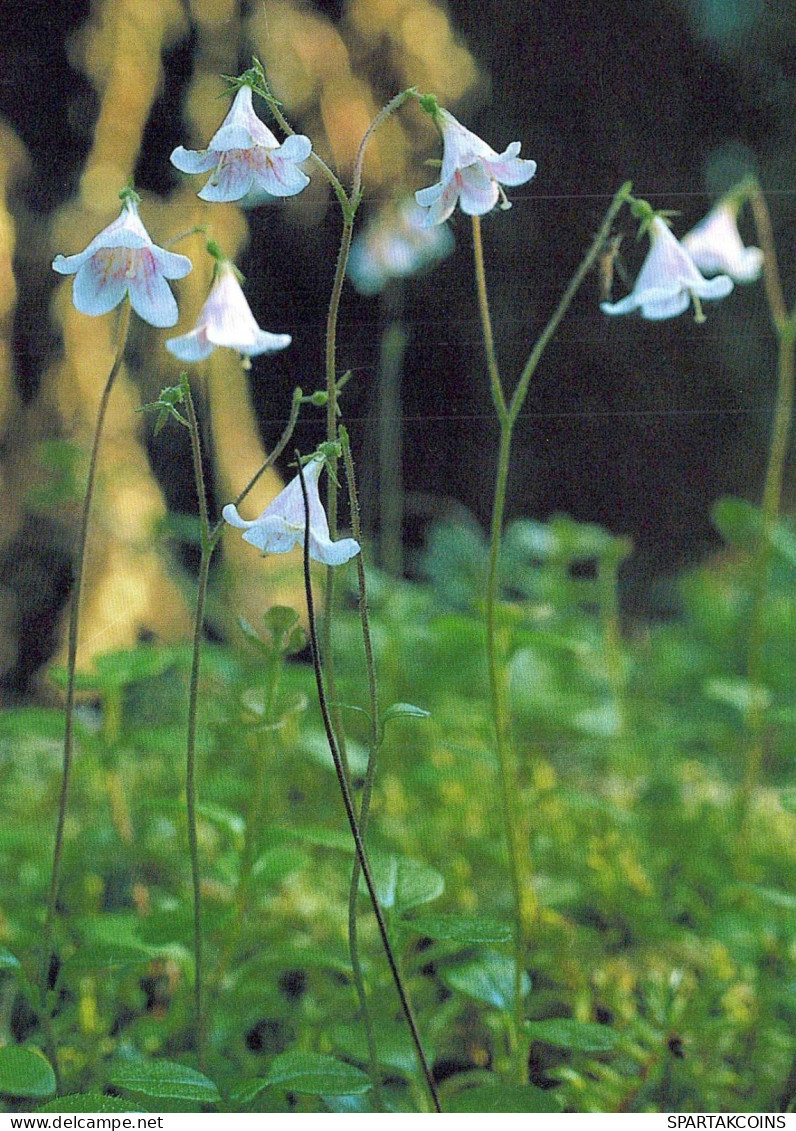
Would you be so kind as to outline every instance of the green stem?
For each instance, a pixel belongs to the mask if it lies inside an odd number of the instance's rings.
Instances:
[[[539,912],[532,884],[528,849],[524,842],[521,814],[518,806],[519,786],[511,737],[506,670],[498,640],[497,621],[500,555],[514,425],[525,402],[531,379],[547,346],[583,281],[594,265],[609,235],[614,218],[630,195],[631,185],[627,182],[616,193],[594,241],[529,355],[510,400],[506,400],[497,365],[488,300],[479,217],[473,217],[474,262],[480,313],[492,393],[500,425],[500,438],[492,513],[485,615],[486,643],[490,698],[501,789],[514,908],[515,982],[515,1014],[510,1039],[520,1081],[526,1082],[527,1070],[519,1041],[523,1023],[522,976],[531,930]]]
[[[377,894],[352,798],[329,711],[321,662],[315,618],[310,568],[309,539],[310,517],[307,490],[299,453],[295,452],[304,504],[305,529],[303,563],[312,655],[319,703],[329,747],[334,764],[358,861],[365,880],[383,946],[404,1014],[435,1111],[442,1112],[431,1069],[425,1054],[411,1005],[408,998],[389,938],[383,912]]]
[[[192,661],[190,678],[186,752],[186,796],[188,835],[193,897],[194,1003],[197,1061],[200,1069],[204,1066],[205,1042],[203,999],[203,945],[201,884],[197,824],[197,793],[196,741],[201,648],[210,565],[215,545],[210,533],[202,459],[199,426],[188,381],[183,378],[191,442],[192,461],[200,515],[201,549],[194,624]]]
[[[49,975],[60,884],[68,797],[74,750],[74,718],[79,622],[87,540],[98,465],[98,456],[107,408],[113,386],[122,364],[130,324],[130,303],[126,298],[120,314],[116,354],[100,399],[88,469],[87,481],[77,541],[67,645],[67,681],[65,707],[65,727],[61,785],[51,873],[51,881],[44,928],[42,984],[42,1004],[48,1051],[60,1090],[60,1080],[55,1042],[52,1032],[51,1017],[47,1002]]]
[[[378,690],[368,610],[366,580],[362,549],[356,558],[360,617],[368,681],[370,729],[368,758],[359,813],[360,832],[364,843],[366,836],[370,805],[380,743]],[[355,856],[349,891],[348,918],[349,946],[355,985],[367,1039],[371,1078],[378,1106],[383,1109],[377,1054],[372,1018],[367,1000],[358,942],[357,911],[360,871],[359,858]],[[353,536],[361,544],[361,528],[359,504],[354,467],[347,430],[341,425],[340,434],[349,498]]]
[[[747,657],[747,675],[752,695],[746,721],[748,736],[743,777],[738,798],[738,819],[741,832],[739,857],[746,869],[748,822],[752,798],[760,777],[764,752],[764,707],[756,693],[762,684],[765,637],[765,609],[773,548],[772,539],[779,518],[784,470],[788,449],[794,401],[794,353],[796,346],[796,310],[788,317],[780,279],[769,212],[762,192],[756,184],[752,188],[750,200],[763,257],[764,282],[772,320],[778,339],[778,373],[776,398],[767,466],[762,495],[762,529],[752,564],[753,587],[750,612]]]

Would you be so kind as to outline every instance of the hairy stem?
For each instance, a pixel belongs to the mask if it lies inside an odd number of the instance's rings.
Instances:
[[[66,816],[71,772],[74,750],[74,717],[80,608],[83,584],[87,541],[98,463],[98,456],[107,408],[112,390],[122,364],[130,324],[130,304],[127,298],[122,308],[118,325],[116,354],[104,388],[100,398],[77,540],[68,632],[64,747],[57,824],[53,853],[50,888],[44,930],[42,980],[42,1003],[48,1050],[59,1089],[60,1083],[56,1048],[52,1032],[50,1011],[47,1001],[54,932],[60,886]]]

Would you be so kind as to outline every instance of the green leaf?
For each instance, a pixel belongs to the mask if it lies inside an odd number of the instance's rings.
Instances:
[[[556,1018],[551,1020],[527,1022],[523,1028],[531,1038],[559,1047],[582,1052],[607,1052],[615,1049],[622,1043],[622,1037],[617,1031],[607,1026],[591,1022],[584,1022],[563,1018]]]
[[[711,514],[712,520],[725,541],[742,549],[750,549],[756,546],[762,530],[762,513],[750,503],[745,500],[728,496],[720,499],[714,504]]]
[[[747,680],[739,678],[714,678],[706,681],[704,688],[705,693],[708,697],[731,706],[745,715],[753,709],[764,711],[770,703],[770,694],[765,687],[751,683]]]
[[[147,1110],[138,1106],[131,1101],[118,1097],[95,1092],[73,1093],[57,1098],[38,1108],[37,1113],[143,1113]]]
[[[202,1102],[217,1102],[221,1098],[215,1084],[201,1073],[194,1069],[169,1060],[154,1060],[136,1059],[129,1062],[116,1062],[108,1079],[111,1084],[155,1098],[181,1099]]]
[[[329,769],[334,770],[334,763],[330,752],[326,735],[322,730],[304,732],[301,737],[302,746],[307,755],[315,762]],[[361,742],[347,738],[346,747],[350,771],[355,775],[360,776],[366,772],[368,761],[368,750]]]
[[[313,846],[350,853],[354,851],[354,843],[350,832],[339,829],[332,829],[317,825],[298,825],[284,829],[285,835],[295,837],[303,842]]]
[[[13,970],[15,971],[20,969],[20,963],[13,953],[3,946],[0,946],[0,970]]]
[[[404,922],[404,929],[411,929],[416,935],[425,935],[437,941],[453,941],[466,944],[480,944],[510,942],[512,935],[512,930],[509,924],[484,916],[471,916],[451,914],[421,916]]]
[[[153,954],[148,948],[124,943],[106,943],[100,942],[79,947],[64,963],[65,971],[85,971],[95,969],[106,969],[119,968],[145,964],[151,961]]]
[[[384,909],[392,909],[397,914],[437,898],[444,891],[444,877],[435,869],[417,860],[393,854],[373,854],[370,859],[371,869],[379,901]],[[367,891],[364,879],[360,879],[360,891]]]
[[[54,1094],[56,1087],[55,1075],[49,1063],[39,1050],[31,1047],[7,1046],[0,1049],[0,1094],[22,1097],[41,1098]]]
[[[289,1051],[276,1057],[269,1067],[263,1086],[278,1086],[285,1090],[307,1095],[333,1095],[362,1094],[371,1088],[371,1082],[368,1076],[360,1069],[327,1055],[297,1051]]]
[[[507,1012],[514,1008],[515,992],[515,961],[511,958],[490,952],[478,960],[450,967],[442,971],[443,981],[451,988],[494,1007]],[[522,996],[524,997],[530,992],[531,984],[527,974],[523,971],[521,983]]]
[[[464,1089],[445,1101],[445,1111],[452,1113],[560,1113],[561,1106],[552,1090],[545,1090],[528,1085],[495,1083],[478,1085],[474,1087]]]
[[[384,713],[382,719],[382,727],[391,720],[403,717],[424,718],[430,717],[431,712],[422,708],[403,702],[397,702],[388,707]]]
[[[289,876],[303,869],[308,863],[308,854],[298,846],[293,844],[272,846],[259,856],[252,868],[252,877],[271,885],[275,885],[283,881]]]

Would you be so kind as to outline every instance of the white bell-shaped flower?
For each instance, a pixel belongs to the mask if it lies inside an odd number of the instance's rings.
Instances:
[[[261,330],[253,315],[237,278],[234,266],[228,261],[224,260],[219,263],[209,295],[200,312],[194,330],[166,341],[166,348],[175,356],[184,362],[198,362],[208,357],[216,347],[226,347],[237,351],[246,358],[283,349],[290,345],[292,338],[287,334],[275,334]]]
[[[243,539],[265,553],[285,553],[297,545],[303,547],[306,524],[304,501],[298,474],[267,507],[257,520],[248,521],[241,518],[235,505],[230,503],[223,508],[222,516],[228,524],[244,530]],[[303,473],[309,503],[309,555],[316,561],[332,566],[343,564],[360,552],[360,545],[355,539],[347,538],[332,542],[325,512],[320,499],[318,481],[325,462],[322,458],[316,458],[304,466]]]
[[[164,250],[152,242],[138,214],[139,197],[131,188],[120,193],[124,203],[120,216],[98,234],[83,252],[69,256],[57,255],[51,264],[54,270],[62,275],[74,274],[73,302],[77,310],[84,314],[96,316],[106,314],[129,295],[132,308],[143,320],[156,327],[171,327],[179,320],[177,303],[166,281],[185,277],[192,268],[191,260],[185,256]]]
[[[631,293],[616,303],[603,302],[600,307],[604,313],[614,315],[626,314],[639,309],[643,317],[650,320],[660,320],[674,317],[684,312],[694,301],[697,321],[703,321],[700,299],[721,299],[733,291],[733,280],[724,274],[709,280],[704,278],[690,256],[673,234],[661,216],[654,216],[649,223],[650,249]]]
[[[427,211],[424,220],[426,226],[443,223],[452,213],[458,201],[463,212],[472,215],[482,215],[491,211],[501,198],[503,208],[511,207],[500,185],[516,186],[525,183],[533,177],[537,167],[535,161],[519,158],[521,143],[517,141],[511,143],[503,153],[499,154],[480,138],[462,125],[450,112],[438,106],[433,106],[432,113],[443,137],[443,156],[439,182],[415,193],[416,202]]]
[[[700,271],[712,275],[720,272],[729,276],[736,282],[750,282],[760,278],[763,262],[763,253],[758,247],[744,247],[737,225],[737,204],[728,199],[718,203],[703,220],[682,238],[681,242]]]
[[[309,177],[297,166],[311,155],[311,140],[303,135],[290,135],[281,144],[272,132],[257,116],[252,105],[252,87],[243,84],[238,90],[232,105],[224,121],[211,139],[207,149],[198,151],[179,146],[171,154],[171,161],[182,173],[197,174],[212,171],[212,176],[198,194],[201,199],[217,202],[236,201],[246,196],[250,191],[275,197],[285,197],[297,194],[309,183]]]

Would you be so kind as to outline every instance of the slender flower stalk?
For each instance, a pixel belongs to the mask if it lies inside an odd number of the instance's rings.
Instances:
[[[523,831],[523,820],[517,801],[519,795],[516,764],[512,745],[507,674],[500,644],[498,626],[499,573],[502,534],[514,427],[525,402],[531,380],[547,345],[554,335],[581,284],[594,265],[608,237],[615,217],[630,196],[631,185],[627,182],[616,193],[594,241],[529,355],[512,395],[507,397],[502,384],[496,357],[489,309],[479,216],[473,216],[474,259],[478,300],[492,393],[500,428],[500,437],[492,513],[485,614],[486,642],[491,707],[501,785],[501,793],[514,906],[515,988],[515,1013],[510,1038],[519,1080],[527,1083],[527,1067],[517,1036],[522,1032],[523,1014],[522,977],[527,955],[528,942],[538,909],[532,884],[529,854]]]
[[[442,1110],[432,1073],[421,1040],[414,1015],[390,941],[384,916],[376,890],[346,774],[341,758],[328,706],[316,627],[310,568],[310,500],[301,463],[300,453],[296,452],[298,475],[302,490],[305,512],[305,529],[303,563],[312,656],[319,702],[329,747],[334,764],[359,865],[365,880],[383,946],[399,998],[402,1010],[411,1034],[420,1067],[423,1073],[434,1109],[439,1114]]]
[[[196,604],[195,608],[186,741],[186,802],[193,903],[194,1005],[197,1060],[201,1068],[205,1057],[204,971],[201,884],[197,823],[198,796],[196,746],[201,648],[211,559],[225,527],[223,518],[211,526],[208,511],[201,450],[201,433],[188,380],[183,374],[180,385],[180,402],[185,403],[187,419],[174,415],[188,426],[191,442],[192,461],[199,509],[201,554],[198,575]],[[295,389],[288,423],[278,443],[235,501],[235,505],[240,504],[264,472],[273,465],[291,438],[302,401],[301,389]]]
[[[197,1063],[201,1069],[204,1064],[205,1042],[205,1026],[203,1000],[203,947],[201,881],[198,844],[197,813],[196,743],[201,646],[210,564],[215,544],[210,531],[201,451],[200,430],[188,381],[183,377],[182,386],[184,391],[189,427],[193,468],[199,508],[201,557],[199,568],[195,612],[191,672],[190,676],[186,752],[186,796],[188,835],[192,882],[193,902],[194,1002]]]
[[[762,499],[762,527],[752,566],[753,583],[747,654],[747,677],[753,690],[762,684],[765,610],[772,554],[772,537],[779,519],[783,478],[793,415],[796,358],[796,308],[788,315],[778,268],[770,216],[762,191],[756,181],[749,184],[750,201],[763,258],[763,278],[772,320],[778,340],[778,374],[776,399]],[[740,860],[745,862],[751,801],[760,776],[764,749],[764,712],[759,697],[753,693],[746,720],[748,735],[744,771],[738,799],[738,816],[740,832]]]
[[[370,723],[368,758],[359,811],[359,825],[363,844],[366,837],[370,805],[381,739],[379,724],[379,703],[374,654],[370,629],[366,582],[363,553],[356,556],[360,618],[368,681],[368,708]],[[357,906],[361,868],[359,858],[355,855],[349,892],[348,920],[349,946],[355,985],[359,1001],[368,1047],[371,1078],[377,1102],[382,1105],[377,1053],[372,1019],[367,999],[358,942]],[[354,467],[347,430],[341,425],[340,435],[348,492],[353,536],[361,544],[360,512]]]
[[[74,748],[74,718],[77,658],[80,612],[88,532],[96,479],[99,450],[107,408],[111,393],[122,364],[130,323],[130,302],[125,302],[122,307],[117,330],[117,350],[99,404],[76,548],[67,645],[67,675],[64,746],[60,795],[52,864],[50,889],[44,931],[42,986],[43,1015],[47,1032],[48,1053],[60,1088],[57,1053],[51,1030],[51,1021],[47,997],[54,931],[60,885],[66,815]]]

